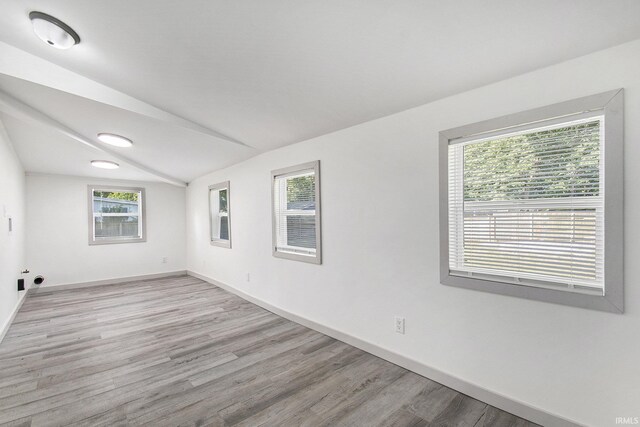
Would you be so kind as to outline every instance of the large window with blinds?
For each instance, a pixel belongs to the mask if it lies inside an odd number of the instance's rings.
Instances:
[[[89,236],[89,244],[94,245],[118,243],[146,242],[145,199],[145,190],[140,188],[109,186],[95,186],[89,185],[88,190]]]
[[[610,102],[622,93],[616,92],[603,96],[590,97],[446,132],[440,160],[446,162],[446,184],[444,197],[446,224],[445,282],[483,290],[507,290],[510,295],[537,295],[554,302],[579,301],[581,306],[590,306],[606,297],[599,305],[611,311],[621,311],[621,273],[622,156],[621,101]],[[607,102],[596,108],[575,108],[595,101]],[[611,225],[612,220],[619,221],[621,225]],[[611,241],[619,235],[619,242]],[[620,187],[612,186],[611,179]]]
[[[321,262],[320,194],[319,169],[319,161],[316,161],[278,170],[272,172],[273,239],[273,256],[320,264]]]

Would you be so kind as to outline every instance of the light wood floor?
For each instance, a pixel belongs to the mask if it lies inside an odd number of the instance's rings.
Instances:
[[[533,424],[487,405],[353,347],[289,321],[196,278],[182,276],[151,281],[55,291],[41,290],[28,296],[0,347],[0,425],[165,425],[320,426],[324,425],[391,426],[528,426]]]

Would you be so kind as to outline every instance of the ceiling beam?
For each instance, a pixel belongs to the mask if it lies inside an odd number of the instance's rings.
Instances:
[[[231,143],[252,148],[243,142],[216,130],[210,129],[194,122],[163,110],[150,104],[64,68],[6,43],[0,41],[0,73],[69,93],[149,117],[161,121],[169,123]]]
[[[0,90],[0,111],[19,119],[41,126],[51,129],[74,140],[117,159],[122,162],[154,176],[165,182],[178,186],[183,187],[187,186],[187,183],[130,159],[113,150],[106,148],[67,126],[61,123],[42,112],[29,105],[5,92]]]

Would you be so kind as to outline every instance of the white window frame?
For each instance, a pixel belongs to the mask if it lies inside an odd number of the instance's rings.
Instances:
[[[126,243],[137,243],[146,242],[146,198],[145,189],[141,187],[131,187],[103,185],[88,185],[88,241],[89,245],[119,244]],[[95,217],[102,214],[94,213],[93,195],[94,191],[132,192],[136,192],[140,193],[138,220],[139,237],[114,238],[110,239],[95,239]],[[128,214],[126,216],[133,216]]]
[[[440,132],[439,156],[440,198],[440,279],[442,284],[524,298],[616,313],[624,313],[623,236],[623,88],[485,121]],[[604,184],[604,289],[598,293],[582,292],[576,289],[526,285],[507,281],[503,278],[478,275],[462,276],[450,271],[449,254],[449,223],[448,188],[449,144],[487,137],[496,137],[529,128],[533,129],[541,123],[566,122],[586,115],[600,115],[604,117],[604,141],[600,149],[604,151],[604,175],[601,179]]]
[[[232,236],[231,227],[231,210],[230,181],[227,181],[212,185],[208,187],[209,224],[209,236],[211,245],[231,249],[231,240]],[[212,191],[224,190],[225,188],[227,191],[227,210],[226,214],[218,214],[218,229],[221,229],[221,219],[223,216],[227,216],[228,236],[228,240],[224,239],[217,239],[213,237],[213,215],[211,201],[211,195]]]
[[[272,253],[274,257],[317,264],[322,264],[321,226],[320,173],[320,160],[271,171],[272,207]],[[315,177],[315,211],[311,215],[308,211],[296,210],[287,210],[287,216],[315,215],[315,223],[316,245],[314,254],[309,254],[298,252],[297,248],[291,246],[290,250],[283,250],[278,248],[278,220],[276,212],[276,204],[277,204],[275,187],[278,178],[297,175],[312,170]],[[285,232],[286,234],[286,227],[284,227]],[[284,239],[286,242],[286,235]]]

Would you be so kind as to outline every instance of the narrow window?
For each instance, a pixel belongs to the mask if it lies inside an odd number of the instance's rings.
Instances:
[[[231,248],[231,231],[230,208],[230,185],[228,181],[222,183],[209,186],[209,193],[210,225],[210,241],[212,245]]]
[[[89,186],[89,245],[102,244],[142,242],[146,241],[145,229],[144,188],[118,187],[107,187]]]
[[[308,163],[272,172],[273,200],[273,256],[320,264],[321,262],[320,202],[319,167],[319,161]]]
[[[447,247],[444,254],[443,283],[524,296],[538,295],[545,300],[621,312],[622,302],[621,261],[622,257],[621,234],[611,221],[620,221],[622,210],[622,192],[608,183],[622,183],[621,158],[621,101],[613,99],[621,96],[621,92],[614,93],[591,97],[475,125],[481,132],[468,135],[465,128],[445,132],[442,149],[446,158],[446,205],[446,229]],[[607,102],[598,108],[593,108],[593,103]],[[531,122],[521,122],[529,115]],[[574,110],[562,110],[563,105]]]

